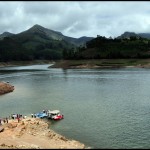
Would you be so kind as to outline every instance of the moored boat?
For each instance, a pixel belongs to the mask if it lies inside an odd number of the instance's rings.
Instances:
[[[43,112],[40,112],[33,115],[38,118],[43,118],[49,116],[47,114]]]
[[[59,120],[64,118],[64,115],[60,114],[60,111],[58,110],[52,110],[54,111],[47,110],[43,110],[43,112],[39,112],[34,114],[31,114],[31,117],[40,118],[46,118],[54,120]]]
[[[48,115],[47,118],[55,120],[59,120],[64,118],[64,115],[60,114],[60,111],[58,110],[54,110],[52,111],[48,110],[47,115]]]

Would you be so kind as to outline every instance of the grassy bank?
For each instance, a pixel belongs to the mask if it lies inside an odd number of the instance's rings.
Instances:
[[[64,60],[56,61],[56,63],[52,66],[50,67],[53,68],[66,68],[64,69],[71,68],[111,68],[128,67],[149,67],[150,65],[150,59],[95,59],[97,60],[94,59],[90,60]]]

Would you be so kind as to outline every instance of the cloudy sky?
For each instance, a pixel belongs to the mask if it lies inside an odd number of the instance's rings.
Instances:
[[[136,1],[94,1],[96,2],[90,1],[43,1],[11,1],[0,1],[0,34],[6,31],[13,33],[19,33],[32,27],[33,25],[38,24],[49,29],[53,30],[58,31],[67,36],[74,37],[88,36],[95,37],[98,35],[109,37],[109,36],[116,37],[125,32],[125,31],[129,31],[139,33],[150,32],[150,2]]]

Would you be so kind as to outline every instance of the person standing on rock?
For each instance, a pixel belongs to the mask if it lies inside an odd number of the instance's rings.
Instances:
[[[8,123],[8,118],[6,116],[6,123]]]
[[[18,115],[17,118],[19,124],[20,119]]]
[[[4,117],[3,121],[5,124],[6,121]]]

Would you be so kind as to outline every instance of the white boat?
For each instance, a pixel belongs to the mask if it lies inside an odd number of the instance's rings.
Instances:
[[[47,115],[47,116],[49,119],[58,120],[65,118],[63,117],[65,116],[61,115],[59,110],[54,110],[52,111],[48,110]]]

